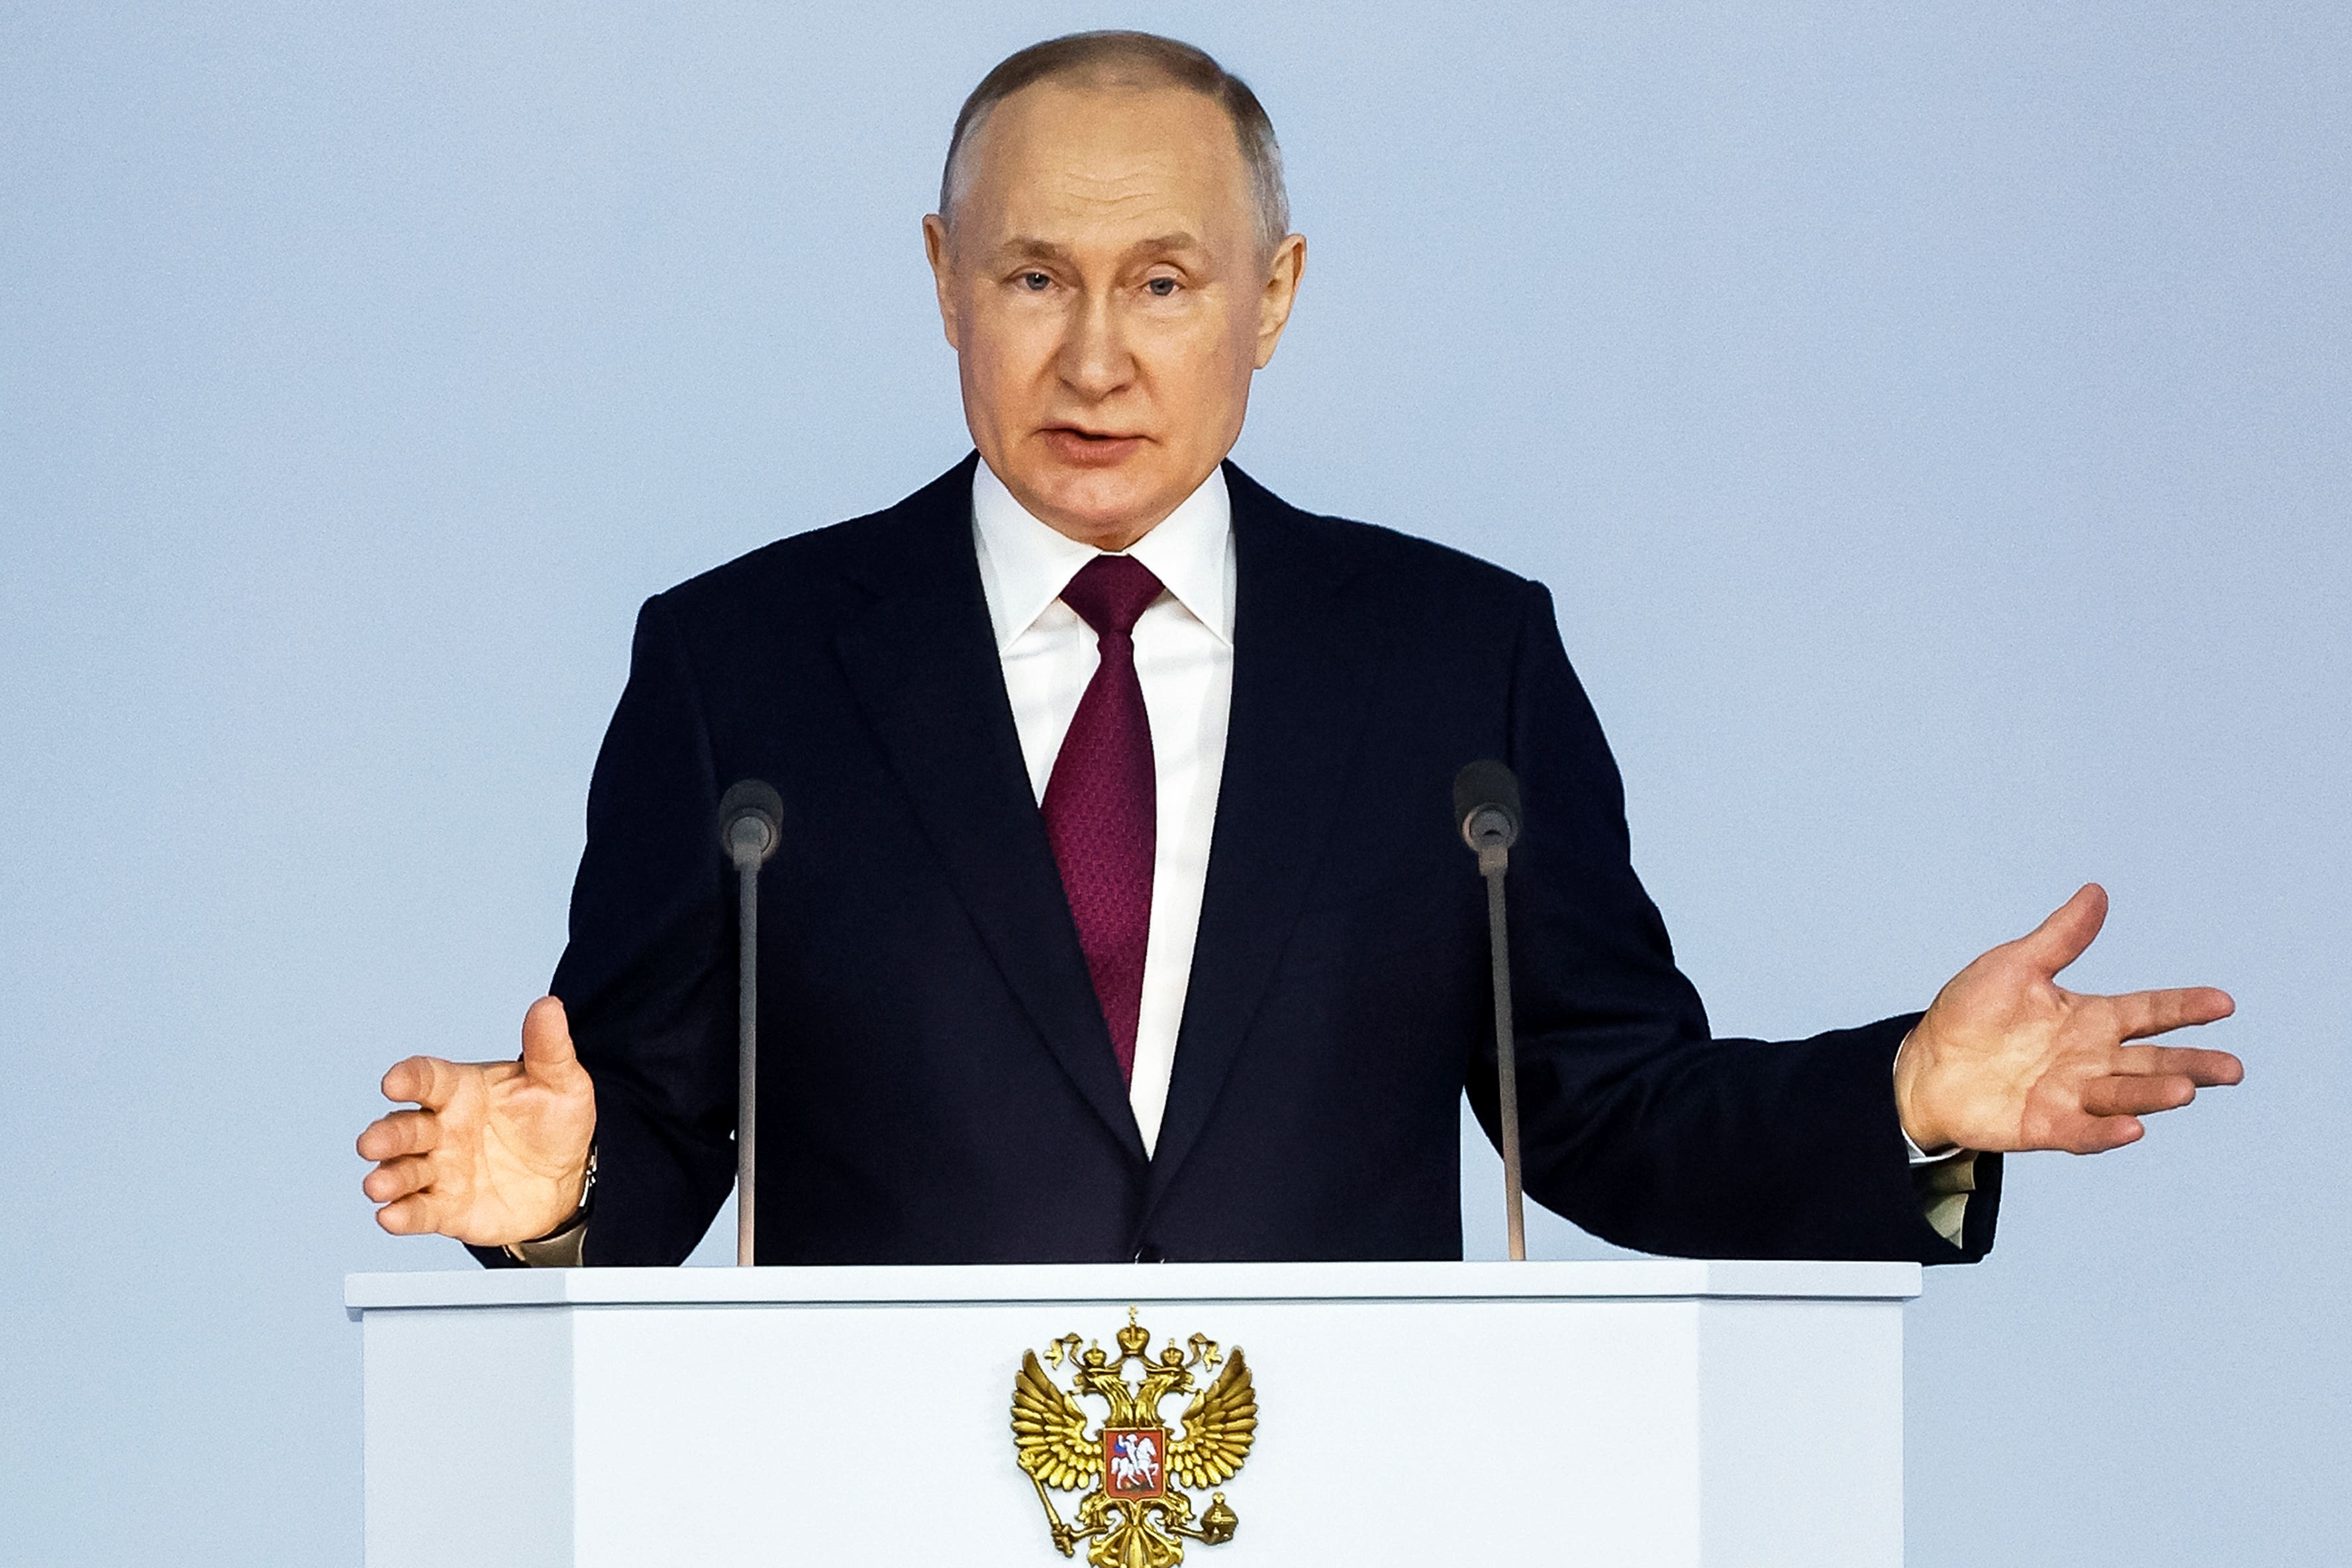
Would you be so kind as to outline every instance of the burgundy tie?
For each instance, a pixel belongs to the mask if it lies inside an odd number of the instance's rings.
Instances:
[[[1130,557],[1102,554],[1081,568],[1059,597],[1097,633],[1100,660],[1062,743],[1042,803],[1045,821],[1101,1011],[1109,1031],[1123,1079],[1131,1080],[1150,909],[1156,836],[1156,782],[1149,721],[1135,668],[1131,628],[1163,587],[1150,570]]]

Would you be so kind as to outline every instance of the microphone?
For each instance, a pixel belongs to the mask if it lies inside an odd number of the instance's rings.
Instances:
[[[761,780],[746,778],[731,785],[721,799],[719,813],[721,844],[739,868],[747,854],[754,858],[755,866],[772,857],[781,843],[782,803],[775,789]]]
[[[722,797],[718,814],[720,845],[737,871],[739,926],[739,1029],[738,1213],[738,1267],[753,1265],[756,1153],[758,877],[761,867],[774,855],[782,841],[782,803],[776,790],[761,780],[746,778],[730,786]]]
[[[1486,871],[1489,856],[1501,858],[1507,864],[1507,853],[1518,837],[1523,818],[1517,781],[1509,768],[1496,760],[1479,760],[1464,766],[1454,780],[1453,794],[1455,818],[1467,846],[1479,854],[1481,872]]]
[[[1486,759],[1471,762],[1457,773],[1452,789],[1455,823],[1466,845],[1476,854],[1477,868],[1486,884],[1490,963],[1497,1059],[1500,1142],[1505,1178],[1508,1257],[1515,1261],[1526,1258],[1521,1153],[1505,887],[1509,851],[1519,837],[1523,817],[1518,783],[1511,770],[1499,761]]]

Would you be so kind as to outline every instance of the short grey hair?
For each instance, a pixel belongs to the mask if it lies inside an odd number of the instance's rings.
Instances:
[[[942,174],[940,212],[948,224],[970,175],[964,153],[995,106],[1023,89],[1042,81],[1076,79],[1097,85],[1124,87],[1176,86],[1213,98],[1232,121],[1250,183],[1261,249],[1269,254],[1289,232],[1290,219],[1280,151],[1269,117],[1250,88],[1202,49],[1173,39],[1138,31],[1108,30],[1076,33],[1033,45],[1007,58],[987,74],[966,100],[955,122]]]

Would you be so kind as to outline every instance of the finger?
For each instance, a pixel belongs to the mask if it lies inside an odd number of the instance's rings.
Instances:
[[[535,1079],[575,1066],[577,1059],[563,1004],[551,994],[537,1000],[527,1012],[522,1029],[522,1060],[526,1072]]]
[[[2182,1077],[2199,1087],[2231,1086],[2243,1081],[2244,1066],[2237,1057],[2223,1051],[2168,1047],[2127,1047],[2116,1050],[2106,1070],[2119,1075]]]
[[[2122,1039],[2140,1039],[2183,1027],[2207,1024],[2230,1016],[2234,1011],[2234,1001],[2225,992],[2212,987],[2189,987],[2125,994],[2109,998],[2116,1009]]]
[[[380,1226],[390,1234],[399,1236],[430,1234],[438,1230],[437,1207],[427,1194],[419,1193],[402,1197],[379,1208],[375,1216]]]
[[[2095,1079],[2084,1087],[2081,1099],[2083,1110],[2094,1117],[2135,1117],[2181,1108],[2192,1102],[2196,1095],[2196,1087],[2188,1078],[2177,1076],[2155,1077],[2116,1077]]]
[[[411,1155],[381,1163],[362,1180],[362,1190],[371,1200],[380,1204],[390,1203],[423,1190],[430,1184],[432,1174],[430,1163],[425,1157]]]
[[[436,1113],[424,1110],[395,1111],[370,1124],[357,1140],[357,1152],[362,1158],[382,1162],[403,1155],[425,1153],[437,1147],[440,1141],[440,1122]]]
[[[2046,975],[2054,976],[2080,957],[2100,931],[2108,909],[2106,891],[2096,883],[2088,883],[2032,931],[2015,945]]]
[[[2145,1136],[2145,1125],[2134,1115],[2117,1115],[2109,1117],[2086,1118],[2074,1135],[2062,1145],[2070,1152],[2085,1155],[2104,1152],[2136,1142]]]
[[[420,1056],[404,1059],[387,1070],[381,1088],[386,1099],[397,1101],[414,1101],[431,1110],[442,1109],[455,1093],[460,1080],[455,1064],[441,1058]]]

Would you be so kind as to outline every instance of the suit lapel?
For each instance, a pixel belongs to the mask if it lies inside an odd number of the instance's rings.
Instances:
[[[901,505],[905,535],[857,574],[878,596],[874,604],[839,635],[835,647],[846,676],[932,848],[1011,990],[1077,1089],[1139,1163],[1143,1151],[1020,751],[972,547],[969,508],[973,458]]]
[[[1237,563],[1234,682],[1226,749],[1199,931],[1167,1106],[1152,1162],[1151,1203],[1164,1193],[1208,1121],[1304,905],[1349,774],[1385,649],[1381,629],[1342,589],[1349,571],[1303,516],[1228,466]]]

